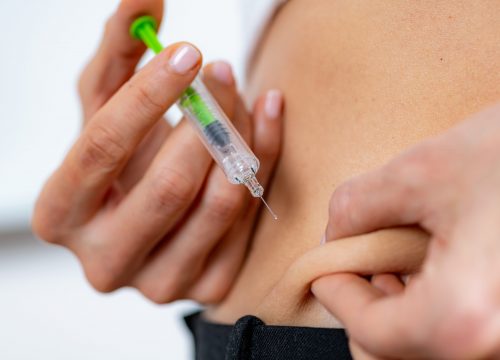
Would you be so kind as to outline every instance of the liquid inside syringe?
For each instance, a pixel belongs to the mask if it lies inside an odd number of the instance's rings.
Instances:
[[[248,188],[252,196],[261,198],[264,204],[274,218],[278,218],[263,198],[264,190],[256,178],[256,174],[259,168],[259,161],[215,101],[206,88],[201,79],[197,78],[185,92],[179,101],[179,106],[186,117],[192,120],[198,131],[202,140],[213,157],[219,165],[224,171],[229,181],[234,184],[243,184]]]

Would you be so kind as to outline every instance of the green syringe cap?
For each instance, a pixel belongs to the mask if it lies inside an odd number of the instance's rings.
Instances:
[[[156,31],[158,26],[156,20],[152,16],[146,15],[147,16],[142,16],[136,19],[132,24],[130,28],[130,35],[134,38],[140,40],[141,40],[140,33],[139,35],[140,30],[144,28],[145,27],[150,27],[154,29]]]

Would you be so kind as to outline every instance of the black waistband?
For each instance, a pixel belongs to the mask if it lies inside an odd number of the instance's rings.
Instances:
[[[262,359],[285,360],[293,359],[298,360],[314,360],[333,359],[337,360],[352,359],[349,350],[347,337],[343,329],[278,326],[269,326],[257,317],[251,316],[246,316],[238,320],[234,326],[212,323],[204,320],[200,312],[185,317],[185,321],[194,336],[196,360],[258,360]]]

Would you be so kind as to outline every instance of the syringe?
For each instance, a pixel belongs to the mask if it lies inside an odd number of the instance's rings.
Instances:
[[[255,176],[259,168],[259,161],[237,131],[205,86],[200,76],[197,76],[191,85],[186,89],[177,103],[178,106],[185,116],[194,126],[200,138],[214,159],[224,172],[230,182],[234,184],[244,184],[248,189],[253,197],[259,197],[265,205],[273,217],[278,218],[263,198],[264,190]],[[164,48],[156,35],[157,25],[156,20],[150,16],[142,16],[135,20],[131,26],[130,33],[134,38],[141,40],[158,55]]]

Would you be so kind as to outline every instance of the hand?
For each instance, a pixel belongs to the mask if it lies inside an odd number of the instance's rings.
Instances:
[[[85,119],[83,130],[61,165],[48,180],[36,204],[33,221],[34,232],[44,239],[69,248],[79,258],[89,282],[98,290],[108,292],[123,286],[133,286],[154,302],[164,303],[183,298],[193,299],[202,303],[218,302],[225,295],[241,265],[259,202],[250,197],[245,187],[230,184],[221,170],[215,165],[190,124],[183,120],[177,127],[171,128],[161,117],[177,99],[199,71],[202,57],[197,49],[186,43],[175,44],[167,48],[134,76],[134,70],[145,48],[139,42],[129,38],[128,27],[136,16],[146,13],[159,17],[162,11],[160,1],[124,1],[108,23],[101,46],[81,77],[80,90]],[[257,100],[253,117],[248,114],[238,94],[229,65],[219,62],[206,67],[204,73],[206,83],[261,161],[259,179],[264,186],[271,173],[280,148],[282,97],[276,90]]]
[[[413,277],[406,287],[393,275],[375,276],[371,282],[352,274],[334,274],[322,278],[313,283],[312,290],[319,301],[345,325],[352,340],[361,347],[361,351],[372,358],[407,358],[476,359],[500,354],[500,105],[479,114],[444,134],[414,147],[379,169],[346,182],[336,190],[331,200],[330,219],[326,232],[327,241],[395,226],[417,224],[429,232],[432,238],[426,259],[421,273]]]

